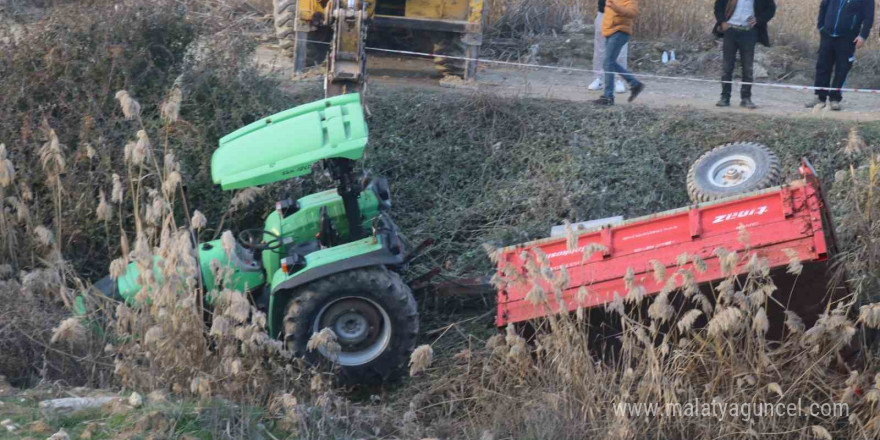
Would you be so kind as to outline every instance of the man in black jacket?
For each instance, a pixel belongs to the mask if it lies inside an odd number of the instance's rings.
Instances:
[[[839,89],[843,87],[855,59],[855,53],[863,44],[868,37],[874,20],[875,0],[822,0],[819,11],[817,27],[821,37],[815,75],[815,86],[839,90],[816,90],[816,98],[807,103],[806,107],[825,106],[826,100],[830,98],[830,109],[838,112],[841,108],[842,94]],[[832,71],[834,75],[832,82]]]
[[[736,61],[736,53],[740,53],[742,65],[742,82],[747,83],[753,83],[754,79],[754,61],[755,45],[759,42],[766,46],[770,46],[767,24],[775,15],[776,7],[774,0],[715,0],[715,10],[716,24],[712,32],[718,37],[723,37],[723,60],[722,91],[721,98],[716,105],[720,107],[730,107],[733,75]],[[751,101],[751,84],[743,84],[741,88],[741,107],[752,109],[758,107]]]

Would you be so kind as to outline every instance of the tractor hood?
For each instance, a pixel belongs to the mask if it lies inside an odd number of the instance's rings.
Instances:
[[[349,94],[334,97],[299,106],[256,121],[220,139],[218,148],[213,155],[211,164],[213,182],[228,190],[267,184],[307,174],[311,171],[311,165],[323,159],[340,158],[356,160],[361,158],[368,139],[368,132],[359,94]]]

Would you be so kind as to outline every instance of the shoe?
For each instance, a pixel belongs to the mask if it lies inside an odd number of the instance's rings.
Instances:
[[[815,97],[804,105],[807,108],[815,108],[816,106],[820,106],[820,108],[824,108],[826,104],[827,103],[823,100],[819,99],[818,97]]]
[[[639,83],[635,85],[630,87],[630,95],[628,99],[628,103],[634,101],[639,94],[643,91],[645,87],[643,83]]]
[[[602,80],[598,78],[597,78],[588,86],[588,90],[595,91],[600,90],[604,88],[604,84]]]
[[[626,91],[626,86],[624,82],[618,79],[615,83],[615,93],[625,93]]]
[[[730,105],[730,98],[728,97],[722,97],[716,104],[717,107],[729,107]]]
[[[743,98],[740,103],[740,107],[752,110],[756,109],[758,107],[751,100],[750,98]]]
[[[838,101],[831,101],[830,104],[830,110],[835,111],[840,111],[842,108],[841,103]]]
[[[592,100],[592,104],[599,106],[613,106],[614,104],[614,100],[605,96],[603,96],[598,99],[593,101]]]

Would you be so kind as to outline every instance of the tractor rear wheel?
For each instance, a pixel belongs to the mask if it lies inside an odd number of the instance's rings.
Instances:
[[[687,190],[692,201],[698,203],[711,201],[769,188],[779,184],[781,175],[778,157],[764,144],[738,142],[719,146],[701,156],[690,168],[687,179]]]
[[[344,272],[327,277],[298,288],[288,306],[284,321],[285,343],[290,351],[312,363],[318,363],[322,358],[331,360],[341,368],[341,381],[349,383],[376,383],[391,379],[398,375],[415,346],[419,325],[418,313],[415,300],[409,288],[397,274],[383,267],[374,267]],[[341,349],[338,353],[329,353],[323,348],[310,351],[307,346],[310,337],[326,328],[333,330]]]

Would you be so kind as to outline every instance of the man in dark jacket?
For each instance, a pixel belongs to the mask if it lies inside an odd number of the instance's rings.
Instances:
[[[822,0],[819,11],[817,27],[821,37],[815,75],[815,87],[838,89],[843,88],[848,74],[855,60],[855,53],[863,44],[868,37],[874,20],[875,4],[874,0]],[[806,107],[825,106],[826,100],[830,100],[830,109],[838,112],[841,108],[842,94],[840,90],[816,90],[816,98],[807,103]],[[832,81],[832,70],[834,74]]]
[[[767,24],[775,16],[776,6],[774,0],[715,0],[715,10],[716,24],[712,32],[718,37],[723,37],[723,60],[722,91],[721,98],[716,105],[720,107],[730,107],[733,75],[736,61],[736,55],[739,51],[742,64],[742,80],[745,84],[741,85],[741,107],[752,109],[757,107],[751,100],[751,84],[754,80],[754,61],[755,45],[759,42],[766,46],[770,46]]]

